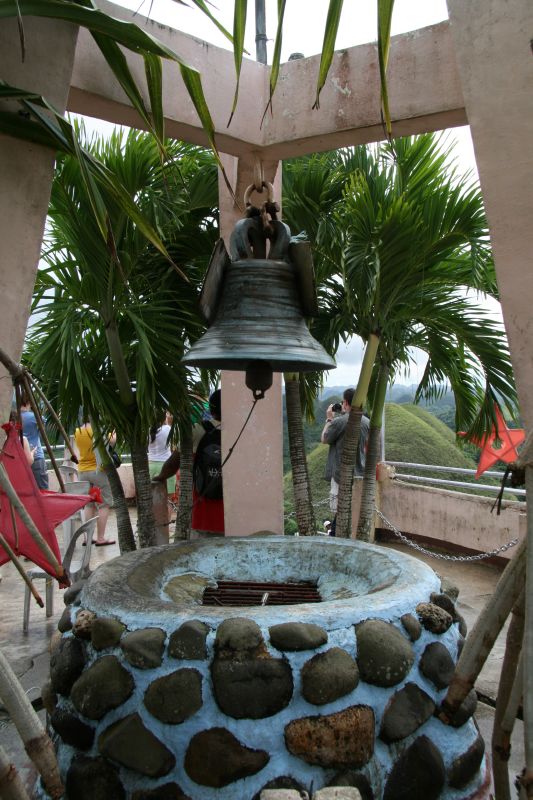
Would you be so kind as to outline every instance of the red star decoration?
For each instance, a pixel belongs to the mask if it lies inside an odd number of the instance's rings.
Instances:
[[[8,422],[2,426],[8,435],[0,454],[0,459],[16,492],[39,531],[60,563],[61,556],[54,528],[92,500],[90,496],[84,495],[75,495],[53,492],[40,492],[20,440],[19,434],[20,426]],[[3,489],[0,486],[0,530],[7,542],[17,555],[25,556],[52,576],[57,578],[61,586],[69,586],[68,578],[63,574],[58,575],[55,567],[46,559],[15,510],[11,513],[10,503]],[[8,561],[10,557],[0,544],[0,565]],[[16,526],[12,523],[15,517]]]
[[[523,442],[525,438],[525,429],[509,429],[506,424],[500,409],[496,407],[497,428],[495,425],[490,432],[479,439],[476,437],[468,437],[471,442],[482,449],[477,471],[475,477],[478,478],[499,460],[508,463],[515,461],[518,457],[517,446]],[[497,448],[493,443],[498,439],[500,444]],[[459,435],[467,438],[466,432],[460,432]]]

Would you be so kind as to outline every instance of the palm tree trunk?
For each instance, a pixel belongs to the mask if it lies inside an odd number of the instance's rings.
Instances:
[[[337,513],[336,535],[341,538],[350,538],[352,525],[351,518],[352,489],[353,475],[359,441],[364,404],[367,396],[374,363],[379,345],[379,336],[373,332],[369,337],[365,350],[359,378],[353,400],[344,436],[341,464]]]
[[[339,489],[336,522],[336,536],[340,538],[350,538],[352,526],[352,516],[351,512],[353,475],[356,459],[361,427],[361,420],[363,413],[363,408],[352,405],[345,431],[341,460]]]
[[[138,516],[137,527],[140,547],[147,547],[155,544],[155,521],[152,505],[151,479],[149,473],[147,450],[144,433],[140,433],[140,442],[135,440],[130,443],[133,473],[135,482]],[[137,405],[126,363],[123,349],[115,319],[107,309],[102,309],[102,314],[111,361],[119,392],[120,399],[126,408],[130,417],[137,433]],[[134,549],[133,531],[129,533],[125,527],[124,532],[124,544],[128,549]],[[122,519],[127,526],[125,515]]]
[[[359,517],[356,538],[368,542],[373,540],[374,528],[374,513],[376,490],[376,468],[381,456],[381,440],[383,411],[389,375],[389,367],[383,363],[380,368],[370,424],[369,440],[366,456]]]
[[[141,436],[142,442],[132,441],[130,446],[131,450],[132,465],[136,491],[137,507],[138,516],[137,521],[137,528],[139,545],[142,549],[155,545],[155,518],[153,513],[151,479],[149,469],[146,440]]]
[[[96,414],[92,412],[91,417],[92,426],[98,442],[97,449],[105,473],[108,478],[113,498],[113,506],[115,511],[117,524],[117,531],[120,553],[125,553],[136,549],[134,535],[130,517],[122,484],[117,471],[108,454],[107,449],[104,443],[104,437],[97,423],[95,423]]]
[[[295,511],[299,534],[303,536],[316,535],[316,523],[314,514],[305,447],[300,396],[300,385],[298,373],[286,373],[284,376],[290,459],[292,471],[292,481]]]
[[[122,554],[136,549],[134,534],[128,507],[123,488],[118,472],[112,463],[105,465],[104,469],[109,481],[112,493],[117,524],[117,531],[120,553]]]
[[[192,430],[189,425],[188,427],[180,430],[180,467],[179,498],[176,518],[175,535],[175,540],[185,540],[190,539],[192,510],[193,464],[192,437]]]

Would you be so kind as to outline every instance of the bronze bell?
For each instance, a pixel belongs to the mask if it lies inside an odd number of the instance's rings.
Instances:
[[[237,222],[230,240],[231,262],[222,239],[216,245],[201,293],[200,306],[210,327],[191,348],[182,361],[188,366],[247,371],[246,385],[254,391],[254,397],[261,397],[272,382],[272,372],[303,372],[335,368],[335,362],[309,332],[304,316],[313,316],[318,313],[310,248],[308,242],[292,241],[288,226],[274,219],[266,227],[258,215]],[[267,237],[270,241],[269,256],[265,258]]]

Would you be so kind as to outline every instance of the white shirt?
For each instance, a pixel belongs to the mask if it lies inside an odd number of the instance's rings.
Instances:
[[[149,440],[148,449],[148,459],[152,462],[164,462],[171,456],[171,448],[167,445],[167,441],[171,428],[169,425],[163,424],[157,431],[153,442]]]

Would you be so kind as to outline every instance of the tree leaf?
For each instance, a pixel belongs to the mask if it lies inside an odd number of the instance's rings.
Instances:
[[[148,112],[140,91],[130,70],[125,56],[116,42],[108,37],[97,33],[93,33],[93,38],[133,106],[148,129],[152,132],[161,150],[164,148],[164,121],[162,109],[162,70],[160,57],[152,54],[147,54],[144,59],[147,82],[151,102],[155,108],[158,122],[155,124],[153,115]]]
[[[193,4],[205,14],[215,25],[224,36],[233,44],[233,37],[212,14],[204,0],[190,0]]]
[[[343,5],[343,0],[330,0],[324,35],[317,85],[316,97],[313,109],[320,107],[319,100],[320,94],[326,80],[332,61],[340,18]]]
[[[263,114],[261,121],[261,127],[269,108],[272,114],[272,99],[278,81],[280,64],[284,16],[285,12],[286,0],[278,0],[278,21],[273,56],[269,82],[269,100]]]
[[[199,117],[227,187],[235,203],[240,207],[220,158],[215,139],[215,131],[214,126],[205,98],[199,73],[183,65],[180,66],[182,77]]]
[[[380,73],[381,88],[382,110],[388,139],[392,138],[392,126],[389,107],[388,90],[386,78],[386,73],[390,47],[390,41],[391,23],[394,4],[394,0],[378,0],[377,6],[378,22],[378,54]]]
[[[236,75],[236,85],[233,103],[227,127],[230,125],[237,105],[240,79],[244,47],[244,41],[246,25],[247,9],[247,0],[234,0],[234,15],[233,38],[234,56]]]

